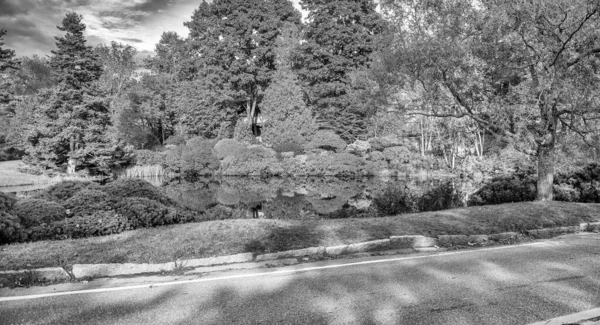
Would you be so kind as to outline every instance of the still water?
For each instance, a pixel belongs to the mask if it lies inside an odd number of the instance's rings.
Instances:
[[[331,177],[279,178],[223,177],[199,178],[192,183],[175,179],[145,178],[149,182],[162,188],[169,197],[191,210],[201,212],[220,207],[234,210],[243,218],[266,218],[285,219],[301,217],[307,215],[330,218],[356,216],[374,209],[374,199],[382,195],[386,188],[393,186],[405,187],[414,194],[419,195],[445,182],[452,181],[460,193],[468,193],[472,191],[472,184],[454,179],[402,178],[381,178],[377,177],[344,179]],[[19,189],[1,188],[5,192],[14,192],[21,198],[31,197],[44,189]]]

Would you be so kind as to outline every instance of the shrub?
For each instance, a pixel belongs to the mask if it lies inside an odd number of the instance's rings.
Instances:
[[[42,199],[59,203],[63,203],[74,195],[78,192],[83,189],[90,188],[96,189],[101,186],[96,183],[81,181],[63,181],[49,187],[39,194],[36,198]]]
[[[63,205],[67,209],[70,216],[84,216],[93,214],[98,211],[109,211],[114,210],[115,200],[110,197],[107,193],[101,191],[88,189],[84,189],[79,192],[67,200]]]
[[[145,198],[156,201],[166,205],[172,205],[175,203],[157,188],[145,180],[134,178],[128,178],[126,179],[119,179],[101,187],[100,190],[110,195],[114,199],[118,200],[122,198],[137,197]]]
[[[175,223],[174,216],[167,207],[160,203],[143,197],[131,197],[121,200],[116,206],[117,212],[125,217],[134,229],[145,227],[151,227]]]
[[[18,217],[11,215],[4,211],[0,211],[0,245],[5,244],[11,243],[17,241],[19,237],[21,229],[21,224]]]
[[[573,202],[579,202],[581,198],[581,193],[580,189],[577,189],[572,186],[573,185],[562,183],[563,184],[553,185],[554,199],[558,201]]]
[[[436,187],[435,187],[425,193],[418,199],[419,211],[435,211],[454,208],[463,206],[461,194],[455,187],[452,181],[447,181]]]
[[[3,211],[7,211],[11,210],[14,205],[17,201],[16,197],[13,196],[9,194],[2,192],[0,192],[0,212]]]
[[[394,184],[389,186],[379,195],[373,199],[373,203],[382,215],[392,215],[415,212],[418,210],[418,200],[416,196],[412,194],[408,187]]]
[[[66,211],[61,205],[55,202],[39,199],[25,199],[17,202],[13,208],[12,213],[13,214],[19,217],[21,224],[26,228],[63,219],[66,217]]]
[[[82,238],[94,236],[100,236],[120,233],[127,230],[131,229],[131,226],[126,218],[113,212],[103,211],[97,211],[90,215],[84,216],[79,216],[55,222],[48,224],[44,224],[32,227],[23,231],[23,239],[28,241],[51,240],[74,238]]]
[[[304,154],[304,148],[300,145],[296,143],[292,142],[286,142],[272,147],[273,150],[278,153],[287,152],[293,152],[295,156],[296,155]]]
[[[532,169],[527,169],[529,170],[522,171],[510,176],[503,176],[494,178],[490,183],[482,187],[482,188],[472,195],[468,202],[468,206],[477,205],[499,204],[515,202],[532,201],[536,199],[536,180]]]
[[[314,135],[310,141],[305,145],[305,150],[322,149],[332,151],[339,152],[343,151],[346,147],[346,142],[338,135],[332,131],[328,130],[318,130]]]
[[[156,151],[142,149],[140,150],[135,150],[134,153],[135,157],[136,165],[165,165],[165,160],[166,152]]]
[[[246,149],[246,145],[237,141],[233,139],[222,139],[216,143],[212,151],[215,156],[219,159],[222,159],[230,155],[237,156],[240,151],[244,151]]]

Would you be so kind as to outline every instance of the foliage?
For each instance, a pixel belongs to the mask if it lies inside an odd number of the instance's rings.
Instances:
[[[81,181],[74,181],[68,180],[52,185],[35,197],[41,199],[42,199],[59,203],[63,203],[72,197],[79,192],[84,189],[97,189],[100,185],[91,182]]]
[[[138,51],[130,45],[126,45],[113,41],[110,45],[100,44],[94,48],[94,54],[98,57],[102,67],[103,73],[97,81],[103,93],[111,97],[118,96],[128,85],[131,81],[136,67],[135,57]]]
[[[428,211],[435,211],[455,208],[464,206],[463,205],[461,192],[456,188],[453,179],[442,183],[425,192],[418,200],[419,212]]]
[[[37,225],[22,231],[21,238],[24,241],[57,240],[75,238],[84,238],[94,236],[101,236],[115,234],[131,229],[131,226],[126,218],[111,211],[97,211],[92,214],[84,216],[80,216],[45,224]]]
[[[352,71],[370,66],[370,54],[375,51],[375,38],[384,30],[384,21],[376,11],[376,4],[371,0],[324,1],[316,0],[303,0],[301,4],[303,9],[308,11],[308,25],[304,28],[303,43],[294,51],[293,60],[295,69],[308,94],[308,101],[314,109],[319,121],[325,123],[346,140],[353,140],[366,131],[365,123],[367,116],[366,107],[354,94],[351,75]]]
[[[295,143],[302,146],[309,141],[310,137],[318,129],[312,110],[306,106],[304,93],[298,82],[296,75],[291,69],[290,50],[299,43],[298,28],[292,24],[287,24],[277,41],[276,54],[276,70],[273,75],[271,83],[266,89],[261,106],[262,131],[261,139],[272,146],[277,146],[284,143]]]
[[[100,190],[108,194],[113,198],[117,199],[121,199],[134,197],[143,198],[159,202],[166,205],[174,205],[173,201],[164,194],[160,190],[144,180],[135,178],[129,178],[125,179],[118,179],[101,187]]]
[[[332,131],[328,130],[319,130],[314,134],[310,140],[305,146],[305,150],[322,149],[332,151],[339,152],[343,151],[347,144],[341,137]]]
[[[110,211],[115,209],[115,199],[110,197],[108,194],[99,190],[91,189],[82,189],[63,203],[63,207],[67,210],[69,216],[82,216],[91,215],[98,211]]]
[[[53,55],[50,61],[54,78],[59,85],[53,91],[47,92],[48,100],[35,111],[35,124],[27,135],[27,161],[51,169],[65,170],[69,159],[74,163],[75,170],[87,170],[92,173],[109,173],[114,167],[129,163],[129,153],[122,143],[111,141],[106,132],[111,122],[107,103],[104,98],[100,97],[95,83],[101,76],[102,68],[98,63],[98,58],[89,46],[85,46],[85,26],[81,21],[83,17],[73,12],[66,15],[59,30],[66,32],[65,36],[56,38],[57,50],[52,51]]]
[[[394,215],[415,212],[418,210],[418,197],[414,195],[408,187],[392,184],[385,189],[382,193],[376,196],[373,200],[373,204],[379,211],[382,215]]]
[[[277,38],[284,23],[300,24],[300,13],[294,9],[292,3],[286,0],[275,0],[271,1],[257,0],[217,0],[210,3],[202,2],[197,10],[195,10],[191,21],[184,23],[189,29],[189,45],[194,52],[197,61],[195,65],[200,67],[197,78],[214,80],[233,99],[229,104],[237,110],[246,111],[247,118],[255,122],[263,92],[270,83],[274,69],[274,50]]]
[[[166,165],[166,156],[169,154],[168,151],[156,151],[144,149],[134,151],[136,165],[142,166],[147,165]]]
[[[17,200],[15,196],[2,192],[0,192],[0,211],[10,211],[13,207]]]
[[[213,149],[214,154],[218,159],[222,159],[226,157],[231,155],[235,156],[246,149],[246,145],[237,141],[233,139],[222,139],[216,143]]]
[[[278,153],[289,152],[293,152],[295,156],[296,155],[299,155],[304,153],[304,149],[302,146],[295,142],[283,142],[279,144],[272,147],[273,150]]]
[[[378,80],[383,80],[381,88],[389,90],[388,99],[401,88],[415,94],[414,98],[399,102],[398,108],[406,113],[438,117],[469,118],[488,134],[513,144],[520,150],[535,155],[538,163],[537,200],[552,200],[552,183],[557,144],[563,135],[576,134],[590,144],[598,128],[594,121],[598,118],[597,102],[599,81],[595,72],[599,58],[597,49],[600,21],[600,4],[586,0],[541,2],[537,1],[513,2],[474,2],[469,0],[436,2],[394,1],[382,1],[383,9],[394,24],[395,30],[378,62],[382,63]]]
[[[5,28],[0,28],[0,75],[11,70],[17,70],[19,67],[19,61],[14,59],[15,51],[10,49],[3,49],[2,47],[4,44],[3,40],[4,36],[7,32]],[[9,91],[10,83],[6,84],[2,81],[0,84],[0,105],[9,103],[10,99],[10,95]],[[0,114],[3,112],[0,110]]]
[[[169,214],[169,209],[164,205],[153,200],[143,197],[127,197],[116,204],[116,209],[119,214],[124,216],[132,227],[134,229],[145,227],[152,227],[175,223],[173,219],[173,214]]]
[[[11,243],[17,241],[20,237],[21,225],[18,217],[11,215],[4,211],[0,210],[0,245]]]
[[[31,56],[33,57],[23,57],[19,60],[21,61],[20,69],[15,71],[14,74],[15,81],[12,86],[16,95],[35,95],[39,90],[50,88],[56,85],[55,81],[52,78],[52,69],[47,58],[43,58],[36,55]]]
[[[187,179],[192,179],[204,175],[209,175],[219,168],[219,161],[213,153],[213,148],[216,144],[216,140],[209,140],[202,138],[193,138],[188,140],[185,145],[181,145],[167,151],[165,159],[167,167],[174,172],[179,172]]]
[[[59,203],[38,199],[25,199],[23,200],[19,200],[14,206],[11,213],[19,218],[23,227],[27,228],[45,223],[49,223],[66,218],[66,211]]]

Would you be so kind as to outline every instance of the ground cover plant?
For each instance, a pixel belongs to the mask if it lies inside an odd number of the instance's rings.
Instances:
[[[309,247],[314,246],[332,246],[385,238],[391,235],[424,235],[429,236],[466,234],[486,234],[552,227],[577,225],[581,222],[600,221],[600,204],[589,204],[562,202],[523,202],[482,207],[468,207],[443,211],[430,212],[375,218],[348,219],[292,220],[257,219],[223,220],[133,230],[108,236],[54,241],[44,241],[4,245],[0,253],[0,270],[60,266],[58,260],[68,264],[85,263],[158,263],[173,262],[176,258],[184,259],[226,255],[252,251]],[[289,237],[290,243],[284,240]]]

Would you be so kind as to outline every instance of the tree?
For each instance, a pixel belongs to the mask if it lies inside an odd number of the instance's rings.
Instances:
[[[355,138],[366,131],[365,123],[366,117],[365,107],[352,96],[352,82],[349,74],[354,70],[369,67],[370,56],[376,49],[376,37],[384,31],[385,23],[376,11],[376,6],[373,0],[303,0],[301,4],[303,9],[309,11],[308,24],[304,30],[304,42],[296,50],[293,58],[299,78],[307,90],[309,105],[315,108],[319,121],[334,130],[347,140]]]
[[[93,51],[99,58],[103,73],[98,80],[99,85],[102,92],[110,97],[115,97],[121,94],[130,82],[136,68],[135,56],[137,55],[137,50],[131,46],[112,41],[110,46],[103,44],[98,45]]]
[[[21,62],[20,69],[14,72],[14,81],[13,88],[16,95],[24,96],[36,94],[40,90],[53,87],[56,84],[52,77],[52,69],[47,59],[35,55],[30,58],[26,57],[20,58]]]
[[[294,143],[302,147],[317,130],[317,125],[311,109],[304,102],[304,93],[298,82],[297,77],[292,70],[291,52],[300,42],[299,28],[292,24],[287,24],[282,30],[281,34],[277,41],[275,50],[276,56],[276,70],[272,78],[272,82],[265,91],[261,107],[261,116],[263,121],[261,139],[274,147],[287,143]]]
[[[0,78],[2,78],[0,81],[0,104],[7,104],[10,100],[10,95],[8,91],[11,83],[3,81],[8,78],[8,72],[11,70],[19,70],[19,61],[14,59],[15,54],[14,50],[10,49],[3,49],[2,47],[4,44],[3,40],[4,36],[7,32],[5,28],[0,28]]]
[[[426,2],[408,0],[388,1],[383,2],[384,9],[395,25],[395,36],[382,60],[388,72],[395,75],[399,86],[410,87],[421,96],[417,100],[401,105],[407,113],[439,117],[470,118],[488,133],[511,143],[523,151],[529,152],[538,159],[537,200],[553,200],[552,190],[555,154],[558,139],[566,132],[578,133],[586,142],[592,138],[600,118],[598,69],[600,61],[600,2],[591,0],[513,1],[498,1],[490,0],[475,2],[469,0]]]
[[[179,36],[176,32],[169,31],[163,33],[159,42],[155,47],[155,55],[145,59],[145,63],[146,67],[156,73],[166,74],[170,76],[172,80],[189,80],[193,79],[196,73],[196,68],[194,62],[195,58],[189,50],[189,46],[184,39]]]
[[[79,169],[86,169],[93,173],[108,173],[114,167],[126,162],[128,158],[127,153],[118,143],[112,143],[106,133],[111,122],[107,103],[100,95],[96,82],[102,74],[102,68],[92,48],[85,45],[84,31],[86,27],[80,15],[73,12],[67,14],[58,29],[67,33],[62,37],[55,37],[57,49],[52,51],[53,55],[50,61],[54,78],[58,85],[44,96],[48,99],[35,113],[36,123],[28,135],[27,161],[47,168],[64,170],[69,165],[68,171],[73,172]]]
[[[191,21],[184,23],[190,30],[190,45],[197,58],[198,78],[209,78],[225,85],[225,90],[229,92],[227,96],[232,98],[230,106],[234,110],[245,111],[253,126],[256,125],[260,102],[264,91],[270,83],[275,68],[274,63],[275,56],[274,52],[275,42],[285,21],[300,25],[300,14],[288,0],[216,0],[209,4],[204,0],[194,13]]]

